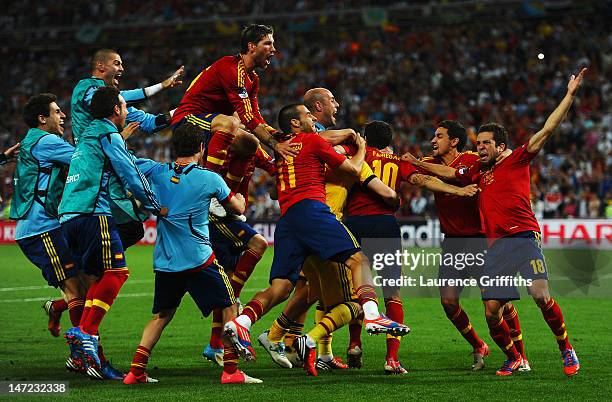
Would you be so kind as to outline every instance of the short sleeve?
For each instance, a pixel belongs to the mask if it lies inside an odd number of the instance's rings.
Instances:
[[[318,135],[314,134],[314,139],[312,145],[318,149],[316,153],[329,167],[333,169],[339,166],[347,159],[346,156],[340,154],[335,151],[330,143]]]
[[[220,202],[226,200],[230,194],[230,190],[229,188],[221,176],[213,172],[208,172],[207,179],[211,186],[211,194]]]
[[[374,172],[368,164],[368,163],[364,161],[362,165],[362,167],[360,175],[360,183],[362,183],[362,184],[372,176],[375,176]]]
[[[411,163],[407,161],[401,161],[400,164],[400,176],[402,181],[408,181],[411,175],[418,172],[417,168]]]
[[[456,177],[462,185],[467,185],[478,182],[480,174],[480,163],[475,163],[469,167],[463,167],[456,170],[455,175]]]
[[[499,164],[504,164],[504,163],[516,165],[522,165],[529,164],[539,153],[531,153],[527,151],[527,143],[514,150],[511,155],[506,158],[507,159],[503,161]]]

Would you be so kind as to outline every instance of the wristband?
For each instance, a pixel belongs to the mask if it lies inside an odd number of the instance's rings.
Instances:
[[[144,88],[144,92],[146,97],[150,97],[161,91],[163,88],[161,83],[160,83]]]

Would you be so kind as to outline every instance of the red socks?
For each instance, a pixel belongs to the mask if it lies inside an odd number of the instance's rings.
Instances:
[[[223,359],[223,369],[225,373],[231,374],[236,373],[237,369],[239,357],[237,352],[234,346],[225,346],[224,350]]]
[[[474,349],[482,347],[484,343],[478,336],[473,328],[467,315],[458,304],[457,308],[451,312],[445,311],[448,318],[462,335]]]
[[[515,308],[513,304],[507,304],[504,308],[503,317],[509,326],[511,337],[517,350],[523,358],[526,358],[523,341],[522,340],[522,333],[521,329],[517,310]]]
[[[235,270],[230,279],[230,283],[233,289],[235,296],[239,297],[242,290],[246,282],[254,270],[257,263],[261,260],[262,256],[250,249],[247,249],[238,260]]]
[[[363,324],[362,320],[358,319],[354,319],[349,324],[349,348],[352,348],[354,346],[359,346],[361,349],[362,345],[361,336]]]
[[[228,164],[228,170],[225,176],[225,180],[229,187],[231,191],[235,192],[239,192],[240,185],[242,181],[244,174],[252,160],[252,155],[246,157],[239,157],[235,156],[231,158]]]
[[[71,322],[73,327],[78,327],[83,314],[85,303],[84,299],[75,298],[70,300],[67,304],[69,310],[69,314]]]
[[[378,304],[378,301],[375,289],[372,285],[363,285],[358,288],[355,291],[359,300],[359,303],[362,305],[367,302],[369,301],[373,301]]]
[[[211,348],[218,349],[223,347],[222,337],[223,327],[223,314],[221,309],[214,309],[213,312],[212,325],[210,343]]]
[[[500,348],[504,352],[508,358],[518,360],[521,356],[516,349],[511,338],[510,334],[510,330],[507,324],[502,317],[498,323],[493,325],[488,323],[489,328],[491,337]]]
[[[258,299],[253,299],[246,305],[242,313],[242,314],[248,316],[252,323],[254,323],[263,315],[264,311],[262,303]]]
[[[91,303],[89,311],[86,314],[84,313],[80,323],[81,329],[86,333],[93,335],[97,334],[99,326],[103,318],[114,302],[123,284],[127,279],[129,275],[128,268],[116,269],[106,270],[99,281],[90,288],[87,294],[87,300],[86,304]]]
[[[386,314],[388,318],[398,323],[403,324],[404,320],[404,316],[403,307],[401,300],[389,299],[385,299]],[[398,361],[398,352],[400,344],[401,337],[397,337],[389,335],[388,334],[386,339],[387,349],[387,353],[386,358],[391,360]]]
[[[545,320],[555,336],[557,340],[560,350],[571,349],[572,347],[569,341],[563,316],[560,308],[554,299],[551,298],[549,302],[545,306],[541,307],[541,310]]]
[[[136,376],[140,376],[145,372],[148,361],[150,357],[151,351],[143,346],[139,345],[134,356],[130,367],[130,371]]]
[[[228,150],[234,138],[233,134],[228,133],[221,131],[217,131],[213,133],[207,146],[207,155],[205,167],[220,174],[227,163]]]

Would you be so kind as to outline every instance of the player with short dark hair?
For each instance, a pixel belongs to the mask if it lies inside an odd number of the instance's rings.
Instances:
[[[477,192],[475,186],[469,186],[462,188],[447,184],[437,178],[419,173],[410,162],[402,161],[400,156],[394,154],[390,146],[393,136],[393,129],[388,123],[381,121],[373,121],[366,124],[364,134],[367,146],[365,160],[373,168],[374,172],[384,183],[397,192],[402,182],[425,187],[432,191],[443,192],[466,198],[473,196]],[[371,240],[375,248],[384,247],[383,252],[392,254],[401,249],[401,237],[398,223],[394,215],[396,209],[389,206],[377,195],[363,188],[359,188],[350,195],[347,205],[345,223],[363,246],[362,240],[373,239],[387,239],[383,242],[376,240]],[[383,291],[387,316],[394,321],[402,323],[404,318],[403,305],[398,288],[386,286]],[[385,372],[391,374],[403,374],[407,373],[399,361],[398,352],[401,338],[387,335],[387,354],[384,366]],[[401,274],[401,266],[385,267],[381,274],[388,278],[399,278]],[[360,344],[349,344],[349,353],[356,348],[360,348]]]
[[[267,124],[260,113],[258,104],[259,78],[255,71],[256,68],[266,69],[277,51],[274,46],[273,29],[269,26],[256,24],[245,27],[241,34],[240,42],[241,50],[237,55],[223,57],[201,72],[190,84],[172,118],[171,124],[175,127],[187,122],[194,124],[205,130],[207,137],[207,146],[206,167],[220,173],[227,169],[229,147],[237,140],[251,143],[250,150],[244,152],[243,157],[252,154],[257,149],[258,139],[283,156],[294,155],[287,144],[279,143],[272,135],[277,131]],[[235,163],[228,172],[235,177],[241,177],[244,167]],[[234,192],[238,185],[234,182],[225,180]],[[252,133],[242,130],[242,125]],[[235,112],[239,117],[233,117]]]
[[[123,62],[117,50],[107,48],[96,51],[90,60],[91,70],[91,77],[80,80],[72,91],[71,103],[72,131],[73,140],[77,145],[82,134],[94,118],[91,112],[91,103],[93,95],[97,89],[107,86],[119,88],[119,81],[124,71]],[[168,126],[170,116],[166,113],[150,114],[133,107],[164,89],[172,88],[182,83],[181,78],[184,70],[182,66],[170,76],[157,84],[148,87],[121,91],[122,96],[128,105],[126,121],[128,123],[122,133],[125,139],[138,129],[148,134],[157,132]],[[146,217],[139,209],[131,193],[122,187],[120,182],[111,177],[110,187],[111,207],[117,228],[125,249],[137,243],[144,235],[144,229],[141,221]]]
[[[235,295],[238,301],[243,288],[267,249],[268,244],[266,239],[247,222],[237,219],[235,215],[229,214],[224,217],[219,217],[212,214],[208,217],[210,221],[209,229],[213,250],[221,265],[225,268]],[[231,151],[228,157],[230,166],[237,163],[244,167],[243,176],[238,178],[226,172],[225,180],[239,182],[236,193],[242,194],[245,200],[245,210],[248,206],[249,196],[249,184],[256,168],[266,171],[273,178],[275,174],[276,167],[273,159],[260,145],[256,152],[248,156],[243,156]],[[222,340],[223,324],[221,310],[214,310],[210,341],[205,347],[202,353],[203,357],[219,365],[223,365],[223,345]]]
[[[157,382],[144,372],[152,350],[160,338],[165,327],[170,323],[185,293],[189,293],[203,315],[207,316],[215,309],[222,309],[224,323],[236,317],[236,300],[231,286],[222,266],[218,263],[212,248],[208,231],[209,203],[214,196],[225,207],[239,214],[244,211],[245,204],[241,194],[234,195],[219,175],[199,166],[204,153],[204,136],[201,128],[186,123],[175,130],[172,142],[177,158],[173,163],[161,163],[142,159],[138,160],[138,165],[151,182],[152,189],[169,208],[168,215],[158,218],[158,235],[154,251],[155,292],[153,304],[153,319],[146,325],[132,362],[130,372],[124,380],[125,384]],[[259,383],[262,381],[251,377],[237,369],[238,355],[234,347],[226,341],[224,351],[221,383]]]
[[[49,318],[49,330],[53,336],[58,336],[61,330],[59,320],[62,311],[68,308],[72,324],[76,326],[80,320],[85,302],[85,291],[78,278],[78,269],[57,217],[57,210],[63,187],[62,177],[66,172],[75,148],[62,138],[65,115],[57,104],[57,98],[54,94],[42,93],[30,98],[23,109],[23,119],[30,128],[20,143],[20,150],[17,162],[14,181],[15,185],[10,214],[10,218],[17,221],[15,238],[21,250],[32,263],[38,267],[49,285],[61,289],[67,301],[63,299],[46,302],[44,306]],[[68,368],[74,368],[80,364],[69,357],[66,363]]]
[[[82,134],[73,154],[59,209],[60,222],[77,263],[88,277],[89,284],[84,311],[79,324],[67,331],[66,335],[73,354],[82,356],[88,375],[94,378],[103,378],[99,351],[98,327],[112,305],[129,274],[125,259],[124,250],[111,211],[108,183],[113,176],[124,186],[129,188],[146,209],[158,215],[164,212],[148,183],[136,166],[133,158],[128,152],[120,132],[124,127],[128,112],[126,104],[116,87],[104,86],[94,93],[91,102],[92,114],[104,118],[94,119]],[[115,105],[109,112],[108,105]]]
[[[436,192],[434,196],[436,209],[444,239],[441,244],[442,256],[459,253],[469,253],[476,255],[486,250],[486,239],[481,227],[480,214],[478,210],[478,201],[476,197],[467,198]],[[479,158],[476,152],[461,152],[467,141],[467,132],[462,124],[453,120],[440,121],[431,140],[433,155],[419,160],[413,159],[412,162],[420,171],[429,173],[428,168],[435,168],[439,166],[449,166],[457,169],[468,168],[477,163]],[[482,370],[485,366],[484,358],[489,354],[489,347],[478,335],[473,327],[467,314],[460,305],[459,300],[462,288],[454,286],[443,286],[439,288],[442,305],[447,317],[466,340],[473,347],[473,359],[472,370]],[[510,328],[513,341],[524,360],[518,371],[530,371],[530,366],[525,354],[518,313],[510,301],[504,308],[504,317]],[[482,275],[482,267],[475,263],[457,270],[454,265],[440,265],[437,277],[447,279],[467,279],[471,277],[479,280]],[[452,185],[460,183],[455,177],[443,179]]]
[[[478,183],[480,189],[479,208],[489,248],[485,258],[483,273],[491,278],[514,277],[518,271],[523,278],[532,281],[528,291],[540,309],[546,322],[556,338],[561,354],[565,374],[569,376],[576,375],[580,368],[580,363],[568,337],[564,318],[560,308],[549,292],[547,267],[541,248],[541,231],[530,204],[530,162],[540,151],[546,142],[567,115],[586,72],[584,67],[577,76],[572,75],[567,86],[567,93],[557,107],[548,117],[543,127],[529,139],[527,143],[513,151],[511,155],[499,162],[500,156],[508,147],[506,129],[497,124],[485,124],[478,130],[477,147],[480,161],[469,168],[447,169],[449,176],[454,175],[464,182]],[[520,366],[522,358],[512,340],[510,329],[503,316],[503,307],[506,302],[520,298],[518,290],[513,284],[508,286],[492,281],[491,285],[481,288],[488,325],[492,337],[508,358],[496,374],[502,376],[512,375]]]

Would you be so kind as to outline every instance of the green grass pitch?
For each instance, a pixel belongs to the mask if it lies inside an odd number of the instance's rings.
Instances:
[[[214,400],[311,401],[322,398],[334,400],[495,400],[608,399],[612,389],[607,363],[612,362],[610,312],[612,308],[612,298],[557,297],[563,310],[571,340],[581,360],[582,370],[573,379],[565,377],[555,341],[534,303],[528,297],[516,303],[522,325],[527,354],[533,370],[529,373],[520,373],[508,378],[498,378],[493,373],[505,359],[488,335],[480,301],[475,298],[465,299],[462,303],[478,333],[491,347],[492,352],[483,371],[474,373],[469,370],[471,363],[470,348],[446,318],[436,298],[407,298],[404,305],[406,321],[414,331],[401,342],[400,359],[409,372],[407,376],[385,376],[382,368],[385,352],[385,336],[371,337],[364,334],[364,369],[325,373],[316,378],[307,377],[301,369],[282,369],[273,364],[263,349],[256,344],[257,362],[240,365],[248,374],[263,379],[263,385],[220,386],[220,368],[202,359],[200,352],[209,339],[210,319],[203,319],[189,297],[185,298],[174,319],[153,352],[148,371],[160,383],[128,387],[119,382],[95,381],[67,372],[63,366],[68,349],[62,338],[52,338],[46,328],[46,320],[41,306],[44,299],[57,297],[57,292],[45,284],[38,270],[27,261],[16,246],[0,246],[0,266],[3,272],[0,292],[0,381],[69,381],[70,389],[67,395],[53,398],[77,400]],[[116,367],[127,371],[145,323],[150,319],[153,288],[152,247],[135,247],[126,252],[131,275],[100,329],[106,352]],[[266,286],[272,254],[270,249],[258,266],[241,297],[246,302],[257,291]],[[347,329],[341,329],[334,336],[334,351],[344,359],[347,345]],[[253,327],[253,339],[267,328],[281,309],[276,308]],[[547,253],[550,269],[554,271],[556,253]],[[70,326],[66,313],[62,320],[64,330]],[[310,328],[313,318],[310,314],[305,327]]]

